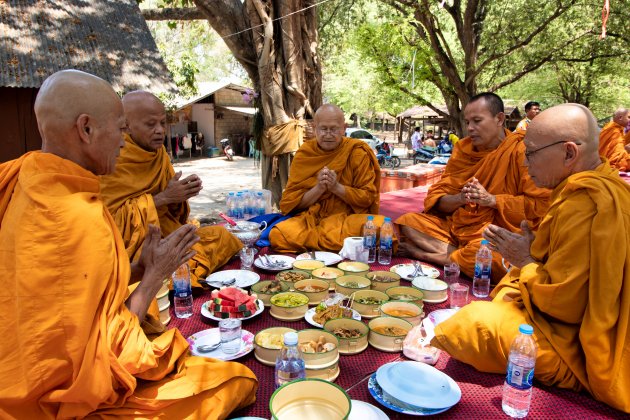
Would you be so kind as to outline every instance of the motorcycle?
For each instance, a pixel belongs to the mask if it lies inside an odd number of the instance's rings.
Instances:
[[[376,155],[378,162],[381,167],[387,167],[395,169],[401,165],[401,161],[399,157],[393,156],[387,151],[380,144],[376,146]]]
[[[413,160],[414,164],[423,163],[427,163],[433,159],[437,154],[437,148],[429,147],[424,145],[423,147],[414,151]]]
[[[234,152],[232,148],[231,147],[230,142],[228,138],[225,138],[219,141],[222,147],[223,151],[223,152],[228,160],[231,161],[233,160]]]

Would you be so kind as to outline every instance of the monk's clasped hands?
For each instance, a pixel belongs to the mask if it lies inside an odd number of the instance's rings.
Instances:
[[[462,189],[461,193],[466,201],[466,203],[470,203],[475,204],[486,207],[496,208],[496,197],[488,192],[479,182],[474,176],[470,181],[466,183]]]
[[[318,174],[318,183],[328,191],[333,191],[337,183],[337,175],[335,171],[331,170],[325,166]]]
[[[522,234],[515,233],[498,226],[490,224],[483,232],[483,237],[488,240],[492,250],[500,253],[503,257],[505,261],[509,261],[515,267],[520,268],[535,261],[530,253],[530,248],[534,238],[534,234],[530,229],[527,221],[521,221]]]

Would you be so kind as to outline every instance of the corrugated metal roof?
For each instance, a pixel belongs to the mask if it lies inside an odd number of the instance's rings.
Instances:
[[[198,87],[198,94],[190,99],[182,98],[178,98],[175,100],[176,112],[191,105],[209,96],[222,89],[227,88],[237,90],[243,92],[247,89],[251,89],[251,88],[236,84],[228,81],[229,82],[210,82],[200,83]]]
[[[155,92],[174,92],[176,89],[137,4],[135,0],[10,0],[0,2],[0,86],[38,88],[48,76],[62,69],[74,68],[94,74],[110,82],[118,92],[125,92],[136,89],[143,89]]]

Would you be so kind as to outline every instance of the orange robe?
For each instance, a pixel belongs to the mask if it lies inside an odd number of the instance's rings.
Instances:
[[[427,234],[443,242],[449,243],[459,248],[449,257],[460,266],[462,271],[471,278],[474,274],[475,257],[481,243],[483,230],[491,223],[515,232],[520,231],[520,221],[527,220],[536,226],[547,209],[548,204],[549,190],[537,188],[529,176],[524,165],[524,146],[523,141],[524,131],[510,132],[506,130],[506,137],[496,150],[475,151],[469,137],[460,140],[454,150],[440,181],[430,187],[425,202],[424,213],[408,213],[395,220],[397,224],[407,226]],[[435,208],[440,198],[445,195],[458,194],[466,183],[475,176],[488,192],[496,196],[497,208],[466,205],[448,215],[438,212]],[[505,273],[501,257],[497,252],[493,254],[492,279],[497,282]]]
[[[114,174],[101,177],[102,196],[114,218],[123,238],[128,254],[133,261],[138,259],[149,224],[159,225],[165,237],[187,222],[190,210],[187,202],[156,208],[152,196],[164,190],[175,173],[165,149],[162,148],[155,152],[146,151],[137,145],[130,137],[125,135],[125,145],[117,161]],[[242,248],[241,242],[221,226],[198,228],[197,233],[201,240],[193,247],[198,253],[189,261],[192,285],[200,288],[198,279],[203,278],[224,264]]]
[[[630,155],[624,148],[624,136],[623,131],[624,127],[613,121],[611,121],[602,128],[599,138],[599,154],[610,162],[610,165],[621,171],[627,171],[630,167]]]
[[[630,414],[630,247],[630,188],[608,164],[604,163],[595,170],[572,175],[554,189],[548,214],[543,218],[531,247],[531,254],[538,262],[512,269],[496,288],[493,302],[473,302],[436,327],[433,344],[445,350],[455,358],[470,364],[479,370],[505,374],[511,341],[518,333],[518,324],[527,323],[534,327],[534,335],[539,347],[535,369],[535,378],[543,384],[578,390],[587,389],[596,399]]]
[[[297,152],[291,166],[289,178],[280,203],[282,213],[287,214],[296,209],[304,194],[316,185],[318,172],[325,166],[337,173],[337,180],[346,187],[346,201],[329,192],[324,193],[318,201],[305,210],[289,219],[279,223],[272,229],[269,236],[272,248],[281,252],[300,252],[308,250],[326,250],[338,252],[342,247],[344,238],[351,236],[360,236],[362,226],[366,220],[367,214],[377,214],[379,206],[380,167],[374,153],[364,141],[344,137],[338,147],[332,151],[322,151],[315,140],[305,142]],[[380,216],[375,216],[375,224],[381,225],[384,218]]]
[[[629,143],[630,145],[630,130],[629,130],[625,133],[624,138],[624,144],[626,147]]]
[[[70,161],[48,153],[34,152],[0,166],[0,275],[4,282],[0,308],[0,336],[0,418],[26,418],[30,419],[83,417],[92,414],[131,418],[226,418],[230,412],[254,401],[257,384],[255,375],[242,364],[189,356],[187,340],[174,328],[149,341],[140,327],[138,318],[125,307],[130,273],[129,258],[113,218],[99,198],[99,178]]]

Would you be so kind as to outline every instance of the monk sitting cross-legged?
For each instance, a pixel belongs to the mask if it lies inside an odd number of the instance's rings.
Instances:
[[[83,418],[88,416],[117,418],[224,419],[235,409],[254,403],[257,384],[255,375],[242,364],[190,356],[188,343],[176,328],[149,339],[140,326],[151,300],[162,285],[162,280],[195,254],[191,247],[198,240],[193,225],[183,226],[162,240],[158,227],[150,226],[138,262],[131,264],[116,224],[100,197],[99,176],[112,172],[123,141],[123,131],[126,125],[121,101],[110,85],[97,77],[79,71],[65,70],[49,77],[41,86],[35,104],[35,112],[42,139],[42,151],[29,153],[16,160],[0,165],[0,277],[3,281],[0,315],[0,418],[41,419]],[[132,277],[140,282],[130,295],[128,286]]]
[[[306,141],[297,152],[291,165],[289,178],[280,203],[280,209],[285,214],[296,214],[292,217],[279,223],[272,228],[269,237],[272,247],[281,252],[301,252],[307,250],[319,250],[340,251],[345,237],[361,235],[361,228],[366,219],[366,214],[378,214],[379,198],[380,168],[375,154],[366,143],[360,140],[343,137],[345,122],[343,112],[335,105],[327,104],[319,108],[314,117],[316,141]],[[383,223],[383,216],[375,216],[375,223],[379,225]]]
[[[616,168],[621,171],[625,171],[630,169],[630,154],[624,147],[624,130],[630,118],[630,110],[621,108],[614,113],[612,121],[604,126],[600,133],[599,140],[599,154],[608,160],[611,166]]]
[[[132,260],[137,259],[150,223],[158,225],[166,236],[187,222],[190,209],[186,199],[196,196],[202,188],[200,179],[194,174],[181,180],[181,173],[175,173],[163,144],[166,116],[164,106],[158,98],[148,92],[136,91],[123,96],[123,105],[130,135],[125,135],[125,145],[117,161],[115,173],[100,178],[103,197],[121,232],[129,255]],[[219,267],[225,264],[242,246],[241,242],[221,226],[202,227],[197,231],[201,241],[193,248],[198,252],[189,263],[193,287],[201,287],[197,280],[205,277]]]
[[[408,213],[396,220],[401,232],[400,254],[437,264],[445,264],[451,261],[458,263],[465,274],[472,277],[474,273],[475,258],[482,239],[482,232],[488,224],[493,223],[515,232],[519,230],[521,219],[529,220],[535,227],[548,207],[549,190],[537,188],[527,174],[523,165],[524,147],[522,141],[524,132],[519,130],[513,134],[503,128],[505,117],[503,103],[500,97],[491,93],[482,93],[472,98],[464,110],[469,135],[458,142],[439,182],[431,186],[425,201],[424,213]],[[492,278],[496,283],[505,272],[500,256],[493,254]]]
[[[576,390],[586,390],[596,399],[630,414],[630,253],[630,188],[598,153],[598,129],[596,120],[587,108],[576,104],[565,104],[545,110],[530,124],[525,139],[528,172],[538,187],[553,188],[549,210],[543,218],[535,235],[527,229],[522,236],[494,225],[488,227],[484,234],[496,251],[500,253],[514,266],[494,290],[492,302],[473,302],[436,327],[432,344],[445,350],[455,358],[471,365],[481,371],[505,374],[511,342],[518,333],[519,324],[526,323],[533,326],[538,349],[534,375],[538,383]]]

